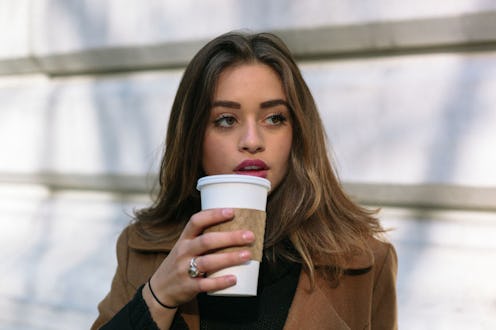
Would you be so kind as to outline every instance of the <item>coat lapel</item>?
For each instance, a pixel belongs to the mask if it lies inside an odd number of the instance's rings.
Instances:
[[[308,276],[305,272],[301,272],[297,288],[289,311],[287,320],[284,328],[285,330],[316,329],[323,330],[327,329],[338,330],[350,330],[350,328],[339,316],[326,295],[317,287],[313,290],[310,290],[310,281]],[[190,329],[197,330],[200,326],[198,303],[196,298],[187,304],[181,306],[181,314]]]
[[[299,281],[288,316],[284,329],[286,330],[301,329],[319,329],[348,330],[350,329],[337,313],[328,297],[322,292],[318,283],[312,291],[311,289],[310,280],[307,274],[302,270]]]

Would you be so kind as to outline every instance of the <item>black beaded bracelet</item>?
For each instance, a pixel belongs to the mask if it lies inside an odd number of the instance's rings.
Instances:
[[[174,306],[169,306],[161,302],[155,294],[151,286],[150,279],[151,281],[151,277],[148,281],[148,286],[153,297],[156,301],[159,304],[163,307],[167,309],[175,309],[179,306],[172,307]]]

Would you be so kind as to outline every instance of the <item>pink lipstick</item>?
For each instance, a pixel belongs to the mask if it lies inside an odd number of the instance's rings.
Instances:
[[[257,159],[247,159],[249,160],[245,160],[238,165],[234,170],[236,174],[249,175],[265,178],[267,177],[267,173],[269,169],[269,168],[266,163],[261,160]]]

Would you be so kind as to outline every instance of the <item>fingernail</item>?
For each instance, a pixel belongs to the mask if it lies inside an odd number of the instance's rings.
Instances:
[[[244,259],[248,259],[250,256],[250,255],[249,251],[243,251],[239,253],[240,258],[244,260]]]
[[[236,284],[237,279],[236,278],[234,275],[231,275],[227,277],[226,280],[229,284],[233,285]]]
[[[234,211],[232,211],[234,210],[230,208],[226,208],[222,210],[222,214],[227,217],[233,216]]]
[[[254,239],[254,234],[250,231],[245,231],[242,236],[242,238],[246,241],[250,241]]]

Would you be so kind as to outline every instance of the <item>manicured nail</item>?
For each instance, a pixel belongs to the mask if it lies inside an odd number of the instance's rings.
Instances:
[[[222,210],[222,214],[227,217],[232,217],[234,213],[233,209],[229,208],[226,208]]]
[[[239,253],[239,257],[243,260],[245,260],[249,259],[250,255],[250,252],[248,251],[242,251]]]
[[[234,275],[229,275],[226,279],[227,283],[231,285],[237,284],[236,283],[237,279],[236,278]]]
[[[254,238],[254,234],[250,231],[245,231],[244,233],[243,231],[242,238],[246,241],[252,241]]]

